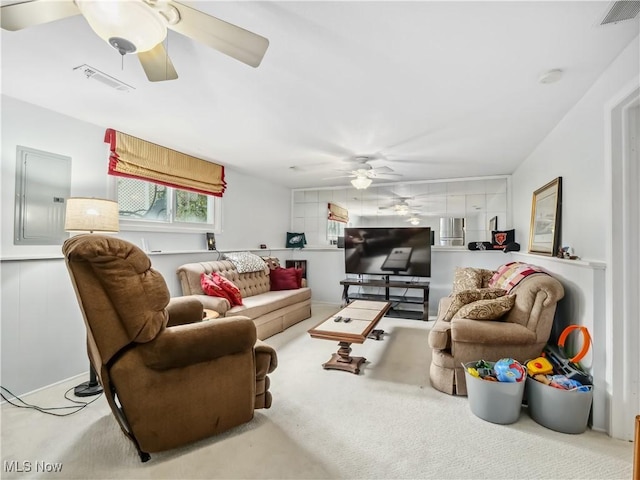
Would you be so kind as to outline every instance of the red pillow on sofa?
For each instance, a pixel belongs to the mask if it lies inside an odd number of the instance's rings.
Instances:
[[[270,271],[270,276],[271,290],[274,291],[295,289],[300,288],[299,277],[301,282],[302,270],[291,267],[289,268],[277,268]],[[295,270],[300,270],[299,275]]]
[[[232,306],[243,305],[241,293],[239,288],[231,281],[215,272],[210,275],[212,280],[212,281],[221,288],[227,295],[229,299]]]
[[[233,306],[233,302],[229,295],[220,285],[215,283],[212,277],[208,274],[202,273],[200,278],[201,286],[202,290],[206,295],[219,297],[224,298],[228,300],[231,306]]]

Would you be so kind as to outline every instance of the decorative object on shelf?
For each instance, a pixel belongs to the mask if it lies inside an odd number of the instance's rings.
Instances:
[[[302,249],[306,243],[306,238],[304,233],[287,232],[286,241],[286,248],[298,248]]]
[[[489,230],[492,231],[496,231],[498,228],[498,218],[499,217],[495,216],[491,218],[489,222]]]
[[[216,245],[215,234],[207,231],[206,236],[207,246],[208,250],[215,251],[216,249]]]
[[[556,253],[560,242],[562,178],[558,177],[537,190],[533,194],[530,229],[529,244],[528,249],[529,253],[536,253],[553,256]]]
[[[507,245],[515,242],[515,229],[510,229],[512,230],[494,231],[491,232],[491,238],[492,248],[502,250]]]

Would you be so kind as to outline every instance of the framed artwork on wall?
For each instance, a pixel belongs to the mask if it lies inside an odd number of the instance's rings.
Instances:
[[[562,182],[562,177],[557,177],[533,193],[528,252],[554,256],[560,244],[561,212]]]

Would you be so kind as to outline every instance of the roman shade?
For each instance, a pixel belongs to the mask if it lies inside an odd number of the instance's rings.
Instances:
[[[349,218],[348,215],[348,210],[333,203],[328,203],[328,219],[343,223],[348,223]]]
[[[221,197],[226,189],[223,166],[148,142],[112,129],[106,129],[104,142],[110,144],[109,168],[107,172],[111,175],[140,179],[180,189]]]

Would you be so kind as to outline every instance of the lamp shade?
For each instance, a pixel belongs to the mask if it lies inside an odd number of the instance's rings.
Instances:
[[[358,176],[352,180],[351,179],[351,184],[357,189],[365,189],[371,185],[372,181],[372,179],[365,177]]]
[[[119,210],[118,203],[114,201],[105,199],[76,197],[67,198],[65,221],[65,231],[97,232],[114,233],[119,232]]]

